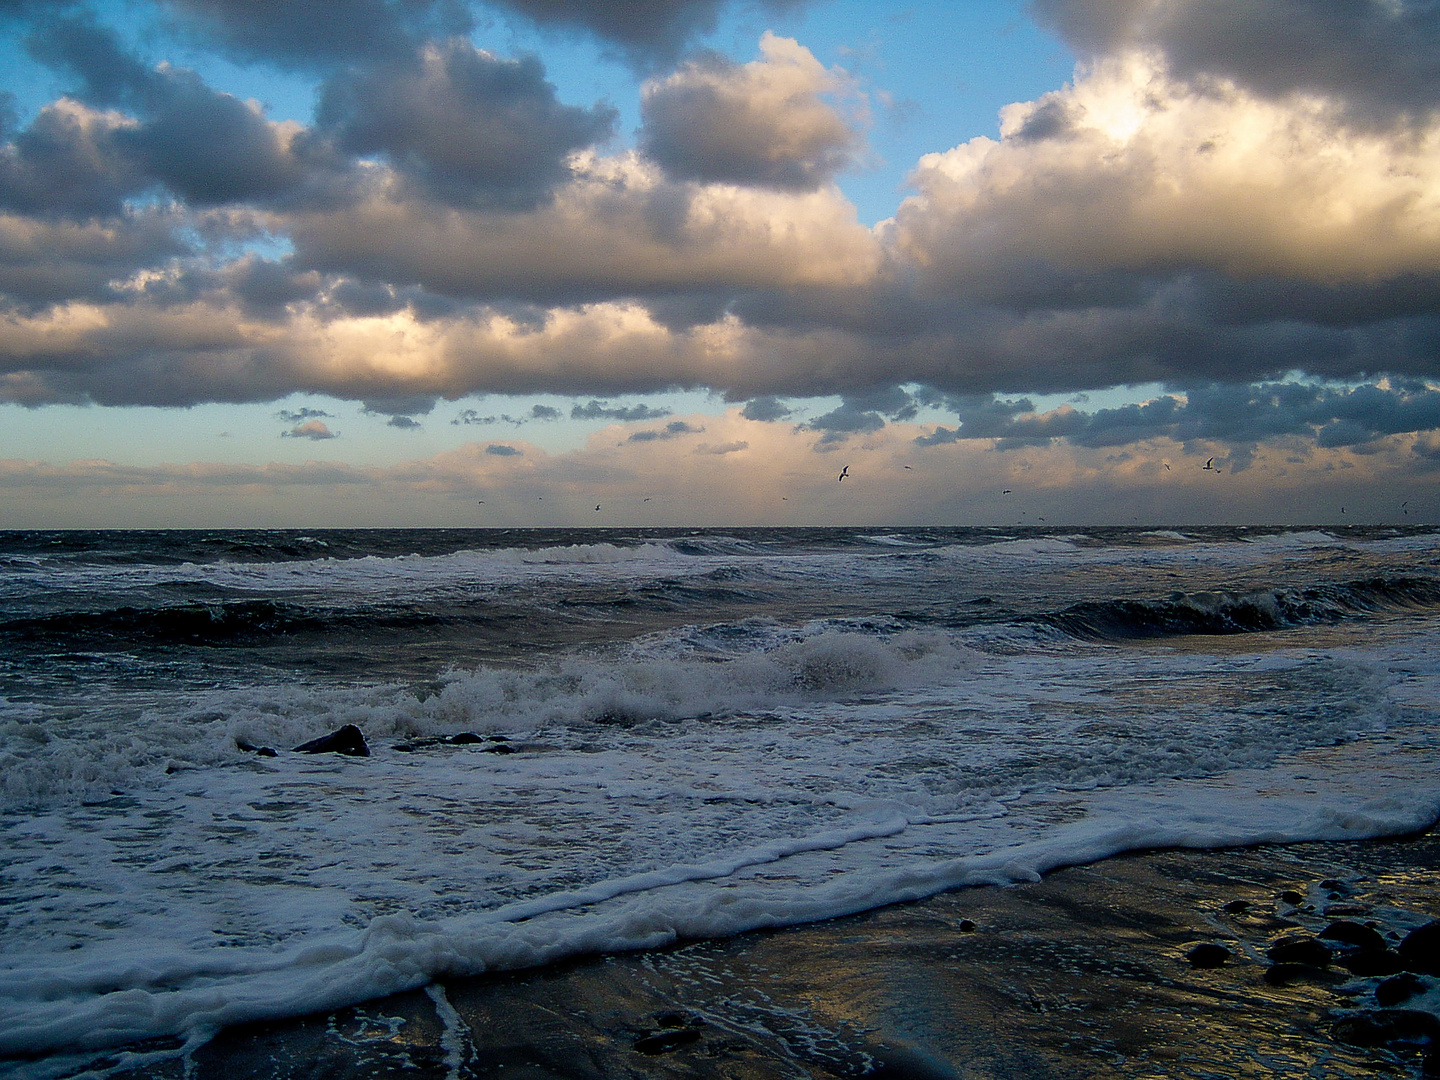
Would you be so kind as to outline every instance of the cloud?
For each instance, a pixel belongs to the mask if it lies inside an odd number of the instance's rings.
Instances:
[[[291,69],[327,70],[349,63],[364,63],[396,57],[412,50],[417,42],[433,36],[448,37],[466,33],[475,25],[468,5],[440,0],[178,0],[164,0],[172,12],[194,34],[245,60],[261,59]]]
[[[839,407],[810,421],[808,427],[825,433],[822,442],[835,442],[854,434],[867,434],[884,428],[887,419],[901,421],[913,418],[917,411],[915,402],[910,395],[898,387],[890,387],[862,394],[845,396]]]
[[[795,41],[766,33],[760,41],[761,59],[742,66],[714,53],[688,61],[675,74],[646,84],[641,98],[645,124],[640,145],[674,177],[712,183],[731,183],[803,191],[815,191],[858,158],[864,147],[852,123],[824,96],[853,92],[844,71],[824,68],[809,51]]]
[[[573,406],[570,414],[572,419],[585,420],[608,419],[625,422],[639,421],[662,418],[671,414],[669,409],[653,408],[642,403],[632,406],[610,406],[592,398],[587,404]]]
[[[514,447],[503,444],[490,444],[485,447],[485,452],[490,455],[506,457],[522,455],[522,451]]]
[[[1295,437],[1315,447],[1360,450],[1395,436],[1422,436],[1440,429],[1440,390],[1423,383],[1395,384],[1387,383],[1344,388],[1312,384],[1213,385],[1193,388],[1181,396],[1169,393],[1141,403],[1084,412],[1067,405],[1047,413],[1036,413],[1030,400],[1008,401],[983,397],[956,397],[946,402],[961,422],[955,429],[941,425],[914,440],[918,446],[933,447],[968,440],[994,440],[997,450],[1047,445],[1059,439],[1090,450],[1166,440],[1182,444],[1229,445],[1234,453],[1251,452],[1261,445]]]
[[[747,440],[738,440],[734,441],[716,444],[704,443],[697,444],[693,452],[696,454],[716,456],[722,456],[740,452],[748,449],[750,444]]]
[[[922,268],[929,288],[1020,307],[1093,303],[1109,293],[1112,302],[1153,294],[1157,282],[1190,274],[1217,274],[1239,284],[1269,280],[1362,284],[1409,275],[1440,274],[1440,123],[1420,134],[1350,129],[1323,100],[1272,102],[1231,83],[1191,84],[1145,53],[1129,53],[1099,61],[1071,87],[1002,111],[1002,141],[980,138],[922,160],[914,178],[920,191],[898,213],[896,243]]]
[[[635,432],[630,435],[628,441],[633,442],[649,442],[673,439],[685,435],[702,433],[705,429],[701,427],[696,427],[683,420],[678,420],[672,422],[662,429],[656,430],[644,430]]]
[[[282,437],[297,438],[303,438],[315,441],[319,441],[337,438],[337,434],[332,432],[324,422],[318,419],[312,419],[297,425],[289,431],[282,433]]]
[[[387,426],[403,430],[417,430],[421,429],[423,425],[412,417],[404,415],[394,415],[389,417],[387,422]]]
[[[317,128],[343,152],[358,155],[384,154],[401,178],[418,186],[423,195],[444,205],[480,209],[525,210],[547,200],[553,188],[571,176],[567,160],[573,152],[610,137],[616,114],[612,107],[581,108],[559,104],[538,58],[501,59],[458,39],[424,45],[416,56],[379,67],[347,69],[325,85],[317,110]]]
[[[786,406],[776,398],[772,396],[761,396],[748,401],[741,413],[746,419],[756,421],[772,421],[786,419],[793,414],[793,410]]]
[[[312,418],[329,418],[333,415],[327,411],[306,407],[293,410],[281,410],[276,413],[277,417],[286,423],[297,424]]]
[[[261,59],[295,69],[325,70],[404,54],[419,40],[467,35],[475,24],[474,4],[454,0],[166,0],[170,7],[192,30],[244,59]],[[493,6],[548,29],[593,36],[642,68],[674,59],[691,39],[713,29],[725,0],[563,0],[495,0]],[[767,0],[760,6],[772,12],[801,6],[803,0]]]
[[[1079,50],[1095,55],[1109,55],[1138,48],[1162,51],[1175,74],[1186,79],[1213,77],[1231,80],[1263,96],[1318,95],[1342,101],[1348,113],[1359,118],[1392,119],[1398,115],[1420,117],[1440,107],[1440,8],[1425,0],[1151,0],[1032,0],[1032,8]]]
[[[388,416],[394,418],[428,414],[436,405],[436,396],[422,393],[368,398],[363,402],[363,410],[368,413]]]
[[[89,173],[95,177],[104,165],[113,185],[128,177],[128,191],[136,191],[146,182],[158,182],[194,206],[278,197],[298,184],[305,170],[292,145],[299,127],[268,122],[257,105],[209,88],[195,72],[166,65],[150,69],[125,50],[115,32],[86,15],[63,15],[39,22],[26,44],[36,58],[78,78],[77,96],[91,106],[129,108],[138,119],[82,125],[72,122],[64,133],[74,153],[88,135],[92,150]],[[53,115],[42,125],[55,147],[61,132]],[[32,165],[40,153],[33,145],[28,149]],[[93,179],[85,196],[95,198]],[[86,198],[69,208],[81,211]],[[32,126],[30,143],[40,138]],[[25,154],[24,139],[16,148]]]
[[[500,6],[516,12],[544,27],[585,32],[613,45],[623,56],[642,68],[673,60],[688,41],[715,28],[717,15],[726,0],[628,0],[624,4],[610,0],[495,0]],[[805,0],[763,0],[759,7],[771,12],[801,7]]]

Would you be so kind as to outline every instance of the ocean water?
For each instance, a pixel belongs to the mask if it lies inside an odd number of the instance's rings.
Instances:
[[[421,530],[0,533],[0,1074],[30,1077],[94,1074],[185,1051],[227,1024],[327,1009],[458,975],[831,917],[959,886],[1032,879],[1049,869],[1141,847],[1368,837],[1417,830],[1440,817],[1440,531],[1419,527],[1297,531],[1274,528],[1086,529]],[[292,748],[351,723],[363,730],[370,757],[297,754]]]

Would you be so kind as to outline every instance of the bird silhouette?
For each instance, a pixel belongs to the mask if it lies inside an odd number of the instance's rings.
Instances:
[[[849,466],[847,465],[843,467],[841,474],[837,478],[838,481],[842,481],[848,476],[849,472]]]
[[[1213,464],[1214,460],[1213,457],[1206,460],[1208,461],[1202,466],[1202,470],[1216,471]]]

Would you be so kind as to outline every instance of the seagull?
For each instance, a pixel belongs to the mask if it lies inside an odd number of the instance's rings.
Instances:
[[[1203,470],[1215,471],[1213,464],[1214,460],[1213,457],[1208,459],[1206,463],[1202,467]]]
[[[1172,466],[1167,462],[1163,462],[1164,467],[1166,471],[1170,471]]]
[[[907,470],[911,470],[913,467],[909,465],[904,465],[903,468]]]
[[[647,502],[651,501],[651,497],[646,497],[641,501],[643,502]]]
[[[847,477],[849,470],[849,466],[847,465],[843,467],[841,474],[837,478],[838,481],[843,481]]]
[[[478,500],[478,505],[484,505],[484,500]]]
[[[1012,493],[1012,489],[1003,489],[1001,495],[1007,495]]]
[[[597,504],[598,505],[594,508],[595,510],[596,511],[600,511],[601,507],[601,506]]]

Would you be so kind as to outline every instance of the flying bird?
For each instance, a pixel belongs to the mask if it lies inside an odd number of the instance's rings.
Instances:
[[[1012,493],[1012,489],[1003,489],[1001,495],[1008,495]]]
[[[841,474],[837,478],[838,481],[843,481],[847,476],[849,472],[849,466],[847,465],[843,467]]]
[[[600,511],[601,507],[601,506],[597,504],[598,505],[594,508],[595,510],[596,511]]]
[[[1208,459],[1206,463],[1202,467],[1203,470],[1215,471],[1213,463],[1214,461],[1213,457]]]
[[[913,469],[913,467],[909,465],[904,465],[903,468],[907,470],[909,470]]]

